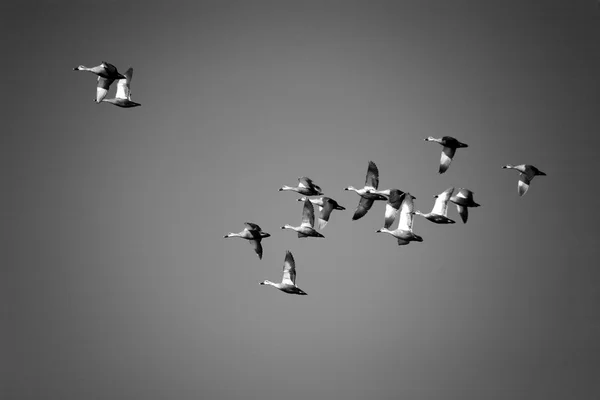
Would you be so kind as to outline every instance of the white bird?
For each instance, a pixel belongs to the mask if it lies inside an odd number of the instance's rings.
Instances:
[[[224,238],[239,237],[248,240],[253,247],[260,260],[262,258],[263,250],[261,242],[263,238],[266,238],[271,236],[269,233],[263,232],[259,225],[249,222],[245,222],[245,229],[238,233],[230,233],[224,236]]]
[[[448,202],[455,188],[453,187],[447,189],[443,192],[438,195],[435,195],[436,200],[432,210],[430,213],[425,214],[419,211],[415,211],[415,215],[420,215],[432,222],[439,224],[451,224],[455,223],[455,221],[447,217]]]
[[[78,71],[86,71],[91,72],[98,76],[97,85],[96,102],[99,103],[105,98],[108,92],[110,86],[115,79],[125,79],[126,77],[118,72],[117,68],[113,65],[107,62],[103,61],[100,65],[93,67],[87,67],[80,65],[77,67],[73,68],[73,70]]]
[[[450,201],[456,204],[458,212],[461,218],[465,224],[468,218],[468,207],[477,207],[481,206],[473,200],[473,192],[468,189],[460,188],[456,195],[450,197]]]
[[[468,145],[459,141],[451,136],[445,136],[441,138],[435,138],[431,136],[423,140],[438,143],[443,146],[440,163],[439,172],[441,175],[448,169],[453,158],[455,154],[457,148],[461,148],[468,147]]]
[[[121,79],[117,82],[117,91],[114,99],[102,99],[101,101],[110,103],[117,106],[124,108],[130,108],[140,106],[142,104],[131,101],[131,92],[130,85],[132,78],[133,72],[133,68],[130,67],[125,73],[125,78]],[[101,78],[99,76],[99,83]]]
[[[360,189],[350,186],[343,189],[346,190],[350,190],[355,192],[361,197],[358,205],[352,218],[352,220],[357,220],[363,217],[371,208],[375,200],[388,200],[383,194],[377,193],[377,190],[379,182],[379,172],[377,166],[373,161],[369,161],[364,187]]]
[[[345,210],[345,207],[340,205],[334,200],[328,197],[309,198],[304,196],[296,200],[301,201],[306,201],[307,199],[313,204],[317,206],[319,211],[318,225],[321,230],[325,227],[329,220],[331,214],[333,210]]]
[[[309,178],[304,176],[298,178],[299,183],[297,187],[292,187],[285,185],[280,188],[279,191],[294,191],[303,195],[308,196],[323,195],[321,188],[317,185]]]
[[[502,168],[507,169],[514,169],[520,172],[520,179],[518,183],[518,192],[520,196],[523,196],[528,190],[530,184],[532,180],[535,176],[546,176],[546,174],[534,166],[529,164],[513,165],[509,164],[502,167]]]
[[[296,231],[298,234],[298,238],[314,237],[321,238],[325,237],[321,233],[317,232],[314,228],[314,208],[311,202],[308,199],[304,201],[302,220],[301,225],[296,227],[286,224],[280,228],[283,229],[290,229]]]
[[[265,280],[259,284],[263,285],[270,285],[288,294],[306,295],[308,294],[296,286],[296,276],[295,261],[291,252],[286,250],[286,255],[283,268],[283,275],[281,283],[274,283],[269,280]]]
[[[398,239],[398,245],[405,245],[412,241],[422,242],[423,240],[421,236],[417,235],[413,232],[414,206],[413,197],[409,193],[405,193],[399,196],[403,197],[400,208],[399,215],[399,222],[397,227],[394,231],[389,229],[393,223],[386,218],[385,225],[389,227],[383,227],[376,231],[379,233],[387,233]],[[386,211],[386,216],[387,218],[387,209]]]

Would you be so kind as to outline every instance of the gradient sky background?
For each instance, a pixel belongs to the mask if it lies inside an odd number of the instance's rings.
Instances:
[[[3,94],[2,145],[6,172],[4,217],[8,244],[2,277],[7,308],[1,362],[6,399],[391,399],[576,399],[600,399],[600,289],[597,179],[600,120],[600,8],[596,1],[439,1],[266,1],[125,2],[51,1],[2,3]],[[417,210],[430,211],[436,194],[451,186],[471,188],[482,207],[472,210],[467,225],[439,226],[417,217],[414,229],[425,241],[399,247],[391,236],[374,232],[383,225],[383,203],[377,203],[361,221],[350,221],[359,196],[342,190],[346,185],[363,186],[368,160],[380,166],[380,188],[398,188],[415,194]],[[284,223],[299,224],[302,206],[295,194],[276,190],[306,174],[348,210],[334,213],[322,239],[299,240],[293,232],[279,230]],[[133,66],[132,98],[143,106],[131,110],[95,103],[95,76],[71,68],[98,65],[104,59],[123,71]],[[309,296],[292,296],[258,284],[264,279],[279,281],[286,249],[295,254],[299,285]],[[244,221],[255,221],[274,236],[265,240],[262,262],[242,239],[223,239],[224,233],[241,231]],[[445,175],[437,175],[441,146],[422,141],[427,136],[451,135],[466,143]],[[517,195],[517,172],[500,169],[506,163],[531,163],[549,175],[536,178],[524,198]],[[448,216],[460,221],[454,206]]]

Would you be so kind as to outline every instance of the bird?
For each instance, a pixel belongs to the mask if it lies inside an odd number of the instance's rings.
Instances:
[[[313,180],[309,178],[304,176],[298,178],[299,183],[297,187],[292,187],[285,185],[280,188],[279,191],[294,191],[301,194],[306,196],[310,196],[323,195],[322,189],[312,181]]]
[[[413,241],[422,242],[423,238],[413,232],[414,207],[413,196],[408,193],[404,193],[400,208],[399,213],[399,220],[397,228],[393,230],[388,229],[393,224],[393,220],[390,224],[389,220],[384,223],[389,227],[383,227],[376,231],[378,233],[387,233],[398,239],[398,245],[405,245]]]
[[[95,102],[100,103],[105,98],[111,85],[115,79],[125,79],[126,77],[118,72],[117,67],[107,62],[103,61],[100,65],[88,68],[82,65],[77,66],[72,70],[79,71],[86,71],[91,72],[98,76],[97,83],[96,97]]]
[[[415,215],[420,215],[432,222],[439,224],[451,224],[455,223],[455,221],[447,217],[447,212],[448,202],[451,196],[454,191],[454,187],[450,187],[441,193],[433,197],[437,199],[436,200],[432,210],[430,213],[425,214],[420,211],[414,211]]]
[[[469,146],[450,136],[445,136],[441,138],[435,138],[430,136],[424,139],[425,141],[429,141],[438,143],[443,146],[441,157],[439,170],[439,174],[443,174],[448,169],[453,158],[455,154],[457,148],[464,148]]]
[[[131,94],[130,83],[132,79],[133,72],[133,68],[130,67],[125,73],[125,79],[119,79],[117,83],[117,91],[114,99],[104,99],[103,97],[101,101],[110,103],[117,106],[124,108],[130,108],[140,106],[142,104],[131,101]],[[99,76],[99,80],[101,79]]]
[[[280,228],[283,229],[289,229],[293,230],[297,232],[299,238],[314,237],[321,238],[325,237],[321,233],[317,232],[314,228],[314,208],[312,204],[308,198],[304,202],[301,226],[296,227],[286,224]]]
[[[352,218],[353,221],[362,218],[371,208],[375,200],[388,200],[383,194],[377,193],[377,190],[379,182],[379,172],[377,166],[373,161],[369,161],[364,187],[360,189],[350,186],[343,189],[346,190],[353,191],[361,196],[359,203]]]
[[[295,261],[293,256],[291,252],[287,249],[283,269],[283,275],[281,283],[276,283],[266,280],[260,282],[260,285],[270,285],[286,293],[291,294],[302,295],[306,295],[308,294],[296,286],[296,276]]]
[[[319,212],[318,225],[321,230],[326,226],[329,220],[331,214],[333,210],[345,210],[345,207],[339,205],[336,201],[331,198],[325,196],[316,198],[309,198],[304,196],[296,200],[301,201],[305,201],[308,199],[312,204],[317,205]]]
[[[389,229],[394,222],[396,218],[400,208],[403,200],[406,193],[398,189],[391,189],[390,191],[388,200],[386,204],[385,212],[384,227]]]
[[[260,260],[261,258],[262,260],[263,250],[261,242],[263,238],[266,238],[271,236],[269,233],[263,232],[259,225],[251,222],[244,222],[245,226],[244,230],[238,233],[230,233],[224,236],[224,238],[239,237],[248,240],[253,247]]]
[[[458,212],[461,217],[463,223],[466,223],[468,218],[468,207],[479,207],[480,205],[473,200],[473,192],[468,189],[460,188],[456,195],[452,196],[449,200],[455,204],[456,204]]]
[[[518,184],[518,190],[519,196],[522,196],[528,191],[530,183],[535,176],[546,176],[546,174],[534,166],[529,164],[513,165],[509,164],[502,167],[504,169],[514,169],[520,172],[520,176]]]

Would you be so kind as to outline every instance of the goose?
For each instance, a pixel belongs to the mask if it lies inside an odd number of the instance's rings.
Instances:
[[[469,146],[450,136],[445,136],[441,138],[435,138],[430,136],[424,140],[438,143],[443,146],[441,157],[439,170],[439,174],[443,174],[448,169],[453,158],[455,154],[457,148],[464,148]]]
[[[294,191],[303,195],[308,196],[323,195],[321,188],[313,182],[311,178],[305,177],[299,177],[298,179],[299,183],[297,187],[292,187],[285,185],[280,188],[279,191]]]
[[[473,192],[468,189],[460,188],[456,195],[450,197],[450,201],[456,204],[458,212],[460,215],[463,223],[466,223],[468,218],[468,207],[478,207],[481,205],[476,203],[473,199]]]
[[[312,204],[317,205],[319,212],[318,225],[321,230],[326,226],[329,220],[331,212],[334,210],[345,210],[345,208],[337,203],[338,202],[326,196],[312,199],[304,196],[296,200],[301,201],[305,201],[308,199]]]
[[[325,237],[314,229],[314,208],[312,204],[308,198],[304,202],[302,218],[302,222],[300,226],[296,227],[286,224],[280,228],[283,229],[290,229],[296,231],[298,234],[298,238],[314,237],[321,238]]]
[[[125,73],[125,78],[118,81],[117,86],[117,91],[114,99],[102,99],[101,101],[110,103],[117,106],[124,108],[130,108],[140,106],[142,104],[131,101],[131,96],[130,83],[132,78],[133,72],[133,68],[130,67]]]
[[[403,197],[401,202],[399,214],[400,213],[398,227],[394,230],[390,230],[389,228],[393,223],[393,219],[390,223],[388,218],[384,224],[389,226],[387,227],[383,227],[376,231],[378,233],[387,233],[397,238],[398,245],[405,245],[413,241],[422,242],[423,240],[421,236],[414,234],[413,230],[414,208],[413,196],[409,193],[405,193],[399,196]]]
[[[451,196],[454,191],[454,187],[450,187],[441,193],[433,197],[437,199],[436,200],[431,212],[426,214],[419,211],[415,211],[415,215],[420,215],[428,220],[437,224],[451,224],[455,223],[455,221],[447,217],[447,212],[448,202]]]
[[[86,71],[91,72],[103,78],[115,80],[116,79],[125,79],[125,76],[119,73],[116,67],[108,62],[103,61],[100,65],[93,67],[89,68],[82,65],[77,66],[72,70],[79,71]]]
[[[534,166],[529,164],[513,165],[509,164],[502,167],[504,169],[514,169],[520,172],[520,179],[518,183],[518,190],[519,196],[523,196],[528,190],[530,184],[533,178],[538,175],[541,176],[546,176],[546,174]]]
[[[230,233],[224,236],[224,238],[239,237],[248,240],[253,247],[260,260],[262,259],[263,249],[261,243],[262,239],[272,236],[269,233],[263,232],[259,225],[251,222],[244,222],[245,226],[244,230],[238,233]]]
[[[367,175],[366,173],[365,185],[362,189],[358,189],[352,186],[348,186],[343,190],[353,191],[361,196],[359,203],[352,218],[353,221],[362,218],[371,208],[375,200],[388,200],[383,194],[377,193],[377,190],[379,182],[379,172],[377,166],[373,161],[369,161]]]
[[[306,295],[308,294],[296,286],[296,276],[295,261],[293,256],[291,252],[287,250],[284,262],[283,269],[283,275],[281,283],[274,283],[269,280],[265,280],[259,284],[262,285],[270,285],[286,293],[291,294],[302,295]]]

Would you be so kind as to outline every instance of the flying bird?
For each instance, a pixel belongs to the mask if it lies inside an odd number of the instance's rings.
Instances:
[[[357,220],[363,217],[371,208],[375,200],[388,200],[383,194],[377,193],[377,189],[379,184],[379,172],[377,166],[373,161],[369,161],[368,166],[368,170],[366,176],[364,188],[358,189],[352,186],[348,186],[343,190],[350,190],[355,192],[361,197],[358,205],[352,218],[352,220]]]
[[[286,253],[285,259],[283,267],[283,275],[281,283],[276,283],[266,280],[265,280],[259,284],[264,285],[270,285],[286,293],[291,294],[302,295],[306,295],[308,294],[296,286],[296,276],[295,261],[292,253],[288,250]]]
[[[455,223],[455,221],[447,217],[448,202],[454,191],[454,187],[452,187],[433,197],[436,198],[432,211],[429,213],[425,214],[420,211],[415,211],[415,215],[420,215],[432,222],[439,224],[451,224]]]
[[[469,146],[450,136],[445,136],[441,138],[435,138],[430,136],[424,140],[438,143],[443,146],[440,163],[439,172],[441,175],[448,169],[453,158],[455,154],[457,148],[464,148]]]
[[[263,232],[259,225],[249,222],[245,222],[245,226],[244,230],[238,233],[230,233],[224,236],[224,238],[239,237],[248,240],[253,247],[260,260],[262,258],[263,250],[261,242],[263,238],[266,238],[271,236],[269,233]]]
[[[296,200],[301,201],[305,201],[308,199],[312,204],[317,205],[319,211],[318,224],[320,230],[324,229],[329,220],[330,216],[333,210],[345,210],[345,207],[340,205],[334,200],[328,197],[309,198],[304,196]]]
[[[508,169],[514,169],[520,172],[520,176],[518,184],[518,190],[519,196],[523,196],[528,190],[531,182],[534,177],[538,175],[541,176],[546,176],[546,174],[534,166],[529,164],[513,165],[508,164],[501,168]]]
[[[399,212],[399,220],[397,228],[394,231],[389,229],[393,223],[386,219],[385,225],[389,227],[383,227],[376,231],[379,233],[388,233],[397,239],[399,245],[405,245],[413,241],[422,242],[423,240],[421,236],[417,235],[413,232],[414,206],[413,197],[408,192],[400,196],[403,197]]]
[[[450,197],[450,201],[456,204],[458,212],[462,219],[463,223],[466,223],[468,218],[468,207],[479,207],[480,205],[475,202],[473,198],[473,192],[468,189],[460,188],[456,195]]]
[[[321,238],[325,237],[321,233],[317,232],[314,228],[314,208],[312,204],[309,199],[305,199],[303,209],[302,220],[301,225],[296,227],[286,224],[280,228],[283,229],[289,229],[293,230],[297,232],[299,238],[314,237]]]
[[[311,178],[305,177],[299,177],[298,179],[299,183],[297,187],[292,187],[285,185],[280,188],[279,191],[294,191],[303,195],[308,196],[323,195],[321,188],[313,182]]]
[[[86,71],[91,72],[98,76],[97,82],[96,97],[95,102],[100,103],[105,98],[111,85],[115,79],[124,79],[127,77],[121,74],[120,74],[115,66],[107,62],[103,61],[100,65],[89,68],[82,65],[77,66],[72,70],[79,71]]]
[[[102,99],[101,101],[110,103],[117,106],[124,108],[130,108],[140,106],[142,104],[131,101],[131,94],[130,83],[132,79],[133,72],[133,68],[130,67],[125,73],[125,79],[120,79],[117,83],[117,91],[114,99]]]

